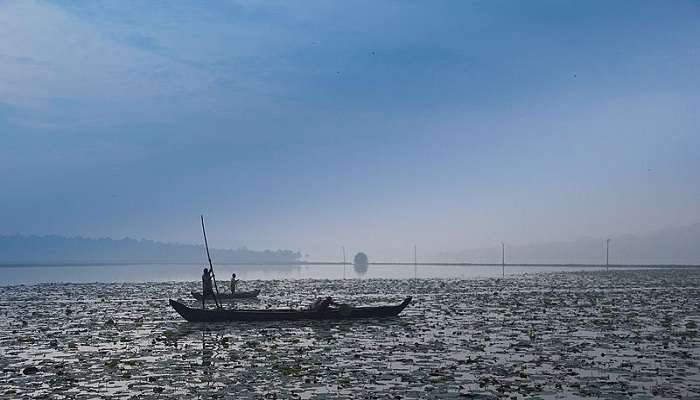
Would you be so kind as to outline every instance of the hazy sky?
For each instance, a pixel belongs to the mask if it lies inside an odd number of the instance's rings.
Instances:
[[[492,245],[606,236],[700,222],[700,1],[490,1],[230,1],[224,2],[40,1],[0,1],[0,233],[48,234],[149,238],[169,241],[200,242],[199,213],[207,215],[212,246],[284,247],[309,253],[314,258],[339,257],[341,244],[351,253],[364,249],[374,260],[408,258],[417,242],[420,255]]]

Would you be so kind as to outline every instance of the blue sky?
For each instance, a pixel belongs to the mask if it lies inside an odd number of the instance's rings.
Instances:
[[[1,1],[0,10],[0,233],[126,236],[185,242],[199,242],[198,215],[207,214],[213,246],[283,247],[306,252],[314,258],[336,257],[342,244],[351,252],[365,250],[375,259],[406,259],[416,242],[424,255],[491,245],[498,242],[521,243],[606,236],[700,222],[700,44],[700,4],[696,1],[547,1],[419,2],[409,1],[201,2]]]

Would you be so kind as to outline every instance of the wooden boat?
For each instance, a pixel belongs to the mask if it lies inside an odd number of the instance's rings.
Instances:
[[[190,322],[218,322],[241,321],[266,321],[289,320],[316,320],[339,319],[385,318],[396,316],[408,306],[413,298],[407,297],[400,304],[388,306],[381,306],[328,308],[322,311],[285,309],[264,310],[214,309],[208,309],[192,308],[180,302],[170,299],[169,303],[184,319]]]
[[[220,293],[217,297],[219,301],[227,301],[239,299],[250,299],[255,298],[259,295],[260,291],[258,288],[258,290],[248,291],[244,291],[232,293]],[[191,295],[196,299],[201,302],[202,300],[202,293],[193,291],[191,291]],[[214,301],[213,297],[209,297],[206,301]]]

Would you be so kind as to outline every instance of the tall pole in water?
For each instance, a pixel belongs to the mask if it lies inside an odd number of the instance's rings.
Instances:
[[[343,263],[343,279],[345,279],[346,262],[346,258],[345,247],[343,246],[342,245]]]
[[[609,267],[609,246],[611,239],[609,238],[607,239],[606,240],[606,271],[608,271]]]
[[[414,247],[414,279],[417,279],[417,249],[415,244]]]
[[[208,248],[208,244],[203,216],[201,214],[201,222],[204,239],[206,251],[207,256],[210,267],[210,271],[214,282],[215,291],[216,289],[215,302],[218,308],[222,308],[217,298],[219,297],[218,287],[213,269],[213,265],[211,260],[210,253]],[[203,292],[203,297],[205,294]]]
[[[502,254],[502,277],[506,276],[505,275],[505,246],[503,242],[501,242]]]

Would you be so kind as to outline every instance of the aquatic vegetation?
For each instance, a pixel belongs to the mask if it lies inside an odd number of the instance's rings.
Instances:
[[[315,296],[332,295],[337,301],[350,304],[395,303],[409,293],[416,299],[400,317],[388,320],[198,324],[185,323],[167,304],[167,298],[187,298],[198,282],[118,284],[54,284],[0,287],[0,397],[17,398],[210,398],[474,398],[601,398],[700,397],[700,338],[696,335],[700,314],[700,270],[643,270],[631,271],[528,274],[507,279],[339,280],[256,281],[247,283],[262,290],[261,301],[227,307],[306,307]]]

